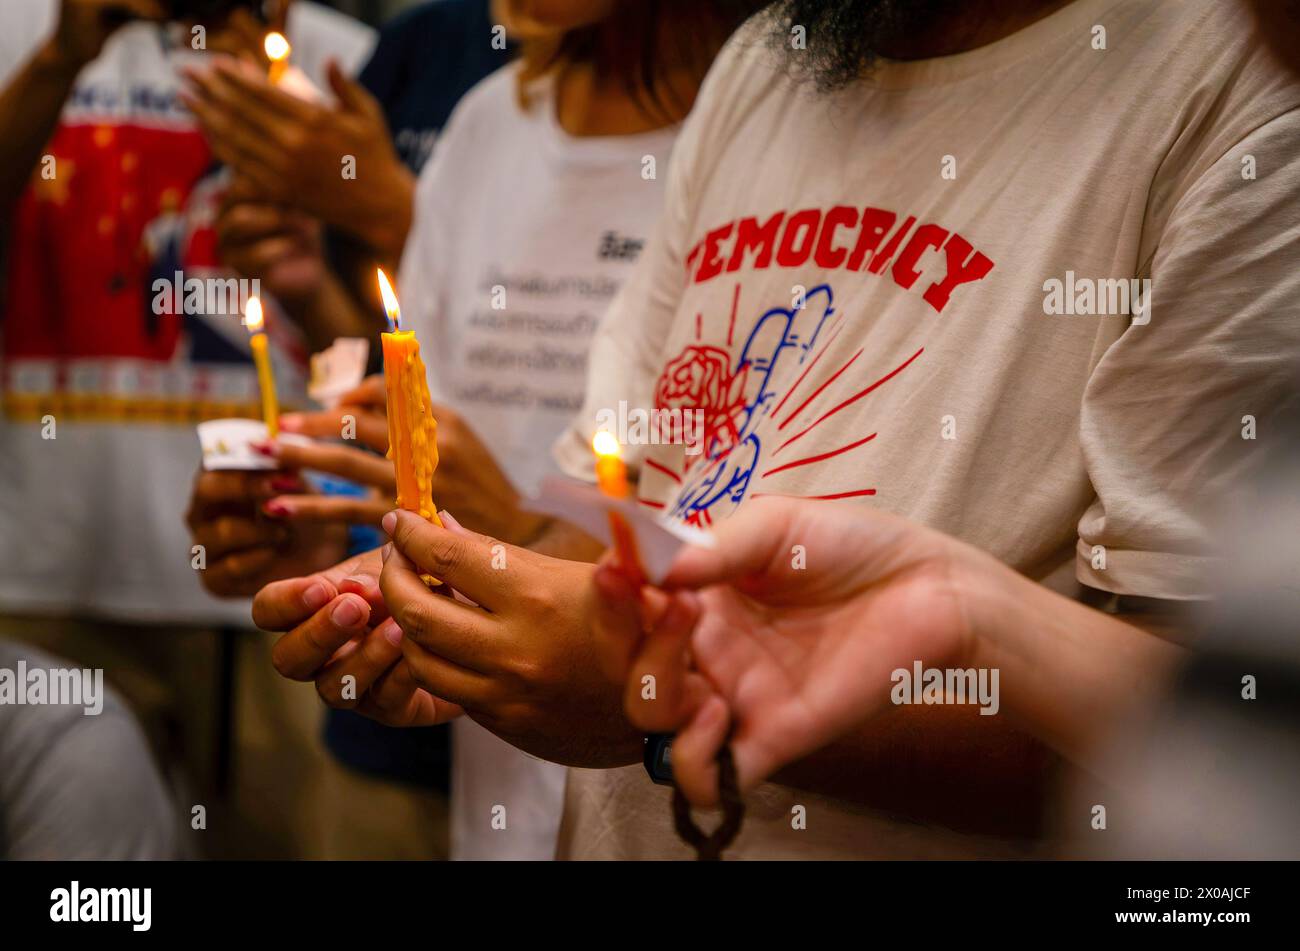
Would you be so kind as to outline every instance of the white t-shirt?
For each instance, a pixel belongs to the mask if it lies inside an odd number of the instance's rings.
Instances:
[[[555,449],[567,472],[591,479],[590,438],[599,412],[617,406],[702,409],[708,446],[694,458],[677,446],[639,447],[639,497],[667,516],[706,526],[762,493],[880,506],[974,543],[1025,574],[1067,591],[1078,581],[1105,591],[1167,599],[1199,599],[1210,593],[1214,512],[1265,455],[1244,417],[1261,421],[1257,440],[1282,438],[1262,422],[1292,388],[1300,344],[1300,82],[1274,62],[1255,37],[1245,3],[1080,0],[1008,38],[958,56],[881,66],[865,81],[828,96],[790,78],[751,23],[716,62],[675,153],[661,229],[601,325],[584,409]],[[980,854],[989,845],[932,836],[817,797],[768,784],[758,794],[735,854],[753,856]],[[672,833],[668,798],[636,768],[571,773],[561,853],[575,857],[685,856]],[[793,803],[807,806],[807,829],[791,829]],[[1123,307],[1136,279],[1142,305]]]
[[[119,29],[79,77],[48,150],[58,160],[54,180],[35,179],[15,212],[0,332],[0,382],[3,394],[0,433],[0,601],[7,612],[95,614],[127,620],[248,623],[247,601],[218,601],[204,592],[191,565],[190,540],[183,518],[199,456],[196,420],[257,410],[257,384],[248,355],[247,334],[235,316],[156,316],[151,311],[153,281],[182,269],[186,277],[222,277],[212,224],[218,185],[207,144],[178,99],[178,64],[202,62],[201,53],[164,44],[162,27],[138,22]],[[325,89],[325,62],[332,57],[355,72],[373,44],[373,30],[322,6],[299,2],[291,8],[287,29],[297,65]],[[57,0],[7,0],[0,8],[0,81],[8,81],[53,30],[57,16]],[[305,352],[293,326],[267,318],[282,397],[301,396]],[[54,417],[54,438],[43,438],[45,416]]]
[[[516,487],[527,494],[550,467],[548,448],[571,419],[584,394],[587,350],[599,318],[631,269],[661,209],[663,172],[676,129],[631,136],[574,138],[559,127],[548,83],[534,85],[530,109],[522,112],[515,99],[516,70],[512,65],[485,79],[460,101],[419,180],[414,221],[398,277],[405,324],[418,332],[434,400],[465,414]],[[453,725],[452,851],[455,858],[550,858],[554,853],[565,770],[527,755],[463,718]],[[493,829],[493,806],[506,807],[506,830]]]

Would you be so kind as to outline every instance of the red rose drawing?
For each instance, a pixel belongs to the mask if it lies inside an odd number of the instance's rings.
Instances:
[[[730,450],[739,439],[740,419],[746,406],[744,394],[747,366],[734,375],[730,370],[731,356],[725,351],[715,347],[691,345],[667,363],[656,384],[655,403],[659,409],[702,410],[704,415],[704,458],[713,459]]]

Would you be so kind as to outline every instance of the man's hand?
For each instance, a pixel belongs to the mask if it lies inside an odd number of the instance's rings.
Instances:
[[[356,387],[340,396],[334,408],[318,412],[285,414],[281,419],[281,429],[316,438],[341,438],[349,427],[354,426],[357,441],[368,448],[385,455],[388,450],[388,434],[385,377],[381,374],[374,374],[367,377]]]
[[[380,105],[365,89],[344,75],[335,63],[329,67],[329,81],[338,102],[334,105],[306,102],[270,84],[263,69],[247,61],[221,57],[211,70],[186,72],[193,89],[181,95],[202,126],[215,154],[249,182],[263,200],[296,208],[369,243],[385,261],[397,261],[410,225],[415,180],[394,151]],[[356,170],[354,176],[345,176],[345,162]]]
[[[200,471],[196,477],[186,518],[194,543],[204,547],[206,566],[198,575],[206,590],[220,597],[248,597],[273,580],[314,572],[337,561],[346,551],[346,527],[341,525],[287,525],[267,518],[262,508],[273,495],[288,490],[306,492],[306,487],[296,475],[285,473],[222,471]]]
[[[76,71],[96,58],[111,35],[119,28],[131,19],[162,20],[167,16],[161,0],[62,0],[57,28],[46,48],[46,53],[51,62],[58,62]]]
[[[440,506],[457,513],[457,520],[469,528],[522,547],[532,541],[547,519],[521,509],[521,497],[490,452],[462,415],[447,407],[434,404],[433,413],[438,422],[439,465],[433,476],[432,495]],[[284,466],[329,472],[374,488],[377,493],[370,499],[284,496],[275,500],[279,516],[291,520],[338,520],[376,524],[391,509],[396,487],[392,463],[366,451],[336,444],[308,447],[277,444],[271,450]],[[383,377],[376,374],[342,397],[338,407],[326,411],[285,415],[280,422],[284,431],[334,440],[354,428],[357,442],[381,454],[388,451],[386,402]]]
[[[417,685],[401,656],[402,631],[388,615],[378,586],[379,550],[373,550],[311,575],[275,582],[259,592],[253,603],[253,622],[264,631],[286,631],[273,648],[272,661],[278,672],[290,680],[313,681],[321,698],[331,707],[354,710],[387,725],[400,727],[435,725],[460,715],[460,708],[434,697]]]
[[[460,705],[474,720],[521,749],[550,760],[575,766],[610,767],[635,763],[641,755],[643,739],[624,718],[620,709],[621,685],[613,684],[598,671],[588,616],[592,565],[549,558],[462,529],[444,513],[444,529],[408,512],[392,512],[382,521],[393,540],[380,580],[385,602],[404,633],[402,652],[415,680],[431,693]],[[430,574],[462,597],[453,598],[425,586],[420,574]]]
[[[752,501],[717,529],[717,549],[691,548],[681,553],[664,584],[677,592],[635,591],[607,558],[597,569],[594,621],[603,665],[625,685],[624,706],[631,721],[647,732],[679,732],[673,747],[674,777],[693,804],[710,806],[717,801],[716,752],[729,736],[742,790],[751,788],[780,769],[829,743],[889,703],[892,671],[921,658],[927,666],[960,666],[971,655],[973,637],[952,566],[958,547],[943,535],[872,509],[849,509],[830,503],[772,499]]]
[[[464,416],[448,407],[436,404],[431,408],[438,424],[439,465],[433,476],[433,497],[440,507],[456,513],[457,520],[470,529],[517,546],[528,545],[547,521],[545,517],[524,511],[520,494],[500,467],[495,457]]]

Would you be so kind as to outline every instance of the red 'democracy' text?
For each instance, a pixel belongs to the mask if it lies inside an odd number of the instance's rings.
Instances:
[[[841,269],[889,275],[900,288],[911,289],[923,275],[930,279],[921,296],[937,313],[943,311],[956,287],[983,279],[994,267],[994,262],[959,234],[935,223],[918,223],[911,214],[900,222],[897,213],[879,208],[838,205],[825,209],[811,208],[776,212],[762,219],[756,216],[743,217],[714,228],[693,246],[686,259],[687,273],[694,284],[746,267],[754,269],[802,267],[810,263],[823,270]]]

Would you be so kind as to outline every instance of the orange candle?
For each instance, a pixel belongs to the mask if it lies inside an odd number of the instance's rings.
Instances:
[[[382,345],[387,402],[387,415],[390,443],[387,457],[394,463],[397,486],[396,505],[441,525],[431,494],[432,477],[438,463],[436,421],[433,417],[425,367],[420,356],[419,344],[413,331],[400,329],[400,311],[396,296],[384,272],[378,269],[378,282],[392,330],[382,334]]]
[[[593,449],[597,457],[596,465],[597,483],[602,493],[611,498],[621,499],[630,496],[630,487],[626,477],[626,467],[621,458],[618,440],[607,429],[596,432],[593,441]],[[632,527],[621,512],[612,509],[607,512],[611,536],[620,568],[638,588],[644,585],[646,578],[639,555]]]
[[[287,68],[291,47],[286,37],[278,31],[270,31],[264,39],[264,51],[270,63],[268,74],[268,80],[273,85],[279,82]]]
[[[244,323],[250,334],[250,346],[258,377],[264,419],[269,439],[274,439],[278,434],[278,403],[269,352],[268,340],[263,330],[264,319],[262,306],[258,297],[252,295],[247,302]]]

